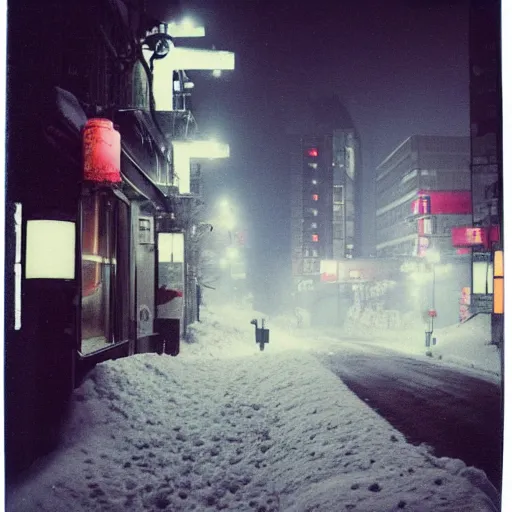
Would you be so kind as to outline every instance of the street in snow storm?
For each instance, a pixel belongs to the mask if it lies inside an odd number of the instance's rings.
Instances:
[[[345,340],[293,326],[294,316],[266,317],[272,338],[263,352],[258,348],[250,320],[255,310],[237,305],[219,307],[210,296],[201,323],[195,323],[179,358],[146,354],[99,364],[74,393],[71,414],[66,423],[59,448],[7,490],[7,512],[87,510],[197,510],[276,511],[335,510],[392,510],[481,512],[498,510],[499,494],[482,469],[465,463],[461,458],[433,454],[431,448],[408,441],[407,436],[361,400],[321,362],[324,357],[380,357],[386,344],[374,332],[373,346]],[[445,353],[455,357],[461,341],[472,349],[490,332],[484,326],[446,331]],[[470,359],[460,359],[458,370],[486,375],[481,382],[497,377],[499,362],[493,347],[480,348],[479,355],[489,358],[487,369],[470,369],[476,363]],[[433,364],[421,350],[406,356],[417,364]],[[394,357],[399,358],[411,348],[395,344]]]
[[[505,244],[503,172],[502,23],[500,0],[379,0],[298,2],[282,0],[11,0],[7,12],[5,272],[5,460],[6,508],[10,511],[232,510],[243,511],[496,511],[506,504],[505,409]]]

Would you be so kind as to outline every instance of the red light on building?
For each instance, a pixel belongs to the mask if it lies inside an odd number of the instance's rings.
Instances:
[[[428,198],[428,211],[419,213],[429,213],[435,215],[455,214],[464,215],[468,215],[472,213],[472,205],[471,192],[466,190],[454,190],[450,191],[432,190],[427,191],[420,191],[418,194],[419,199]]]
[[[313,234],[312,236],[312,240],[313,242],[317,242],[319,241],[319,237],[318,234]]]
[[[492,243],[495,242],[499,242],[500,240],[500,230],[499,226],[495,225],[488,227],[488,241]]]
[[[431,218],[423,218],[418,220],[418,235],[433,235],[432,220]]]
[[[423,195],[411,202],[411,210],[414,215],[430,214],[430,196]]]
[[[322,273],[321,272],[320,278],[322,282],[335,282],[337,281],[337,277],[336,274],[330,274],[326,272]]]
[[[307,155],[310,157],[318,157],[318,149],[316,148],[309,148],[307,151]]]
[[[319,197],[319,195],[317,194],[313,194],[312,196],[312,200],[314,201],[318,201]]]
[[[453,227],[452,230],[452,245],[455,247],[469,247],[477,245],[482,245],[487,246],[488,242],[487,232],[485,228],[479,227]]]

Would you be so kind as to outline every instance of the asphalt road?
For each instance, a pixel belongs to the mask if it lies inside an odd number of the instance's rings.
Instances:
[[[461,459],[468,465],[483,469],[497,490],[501,490],[503,424],[501,390],[499,385],[469,374],[460,372],[455,369],[426,361],[406,357],[387,351],[372,353],[337,353],[321,356],[328,367],[355,393],[405,436],[413,444],[425,443],[433,448],[435,456]]]

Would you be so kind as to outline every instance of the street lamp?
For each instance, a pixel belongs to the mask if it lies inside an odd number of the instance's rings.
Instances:
[[[427,348],[430,347],[430,344],[434,328],[434,320],[437,315],[435,304],[435,298],[436,276],[435,271],[436,263],[439,263],[440,259],[440,252],[437,250],[430,250],[425,253],[425,258],[428,263],[430,263],[432,271],[431,301],[431,306],[429,309],[428,314],[430,318],[430,330],[427,330],[425,334],[426,334],[425,343]]]
[[[190,194],[190,159],[214,159],[229,158],[230,152],[229,144],[220,143],[216,141],[200,140],[172,140],[173,152],[173,164],[175,180],[180,194]]]
[[[197,26],[190,18],[186,18],[180,22],[182,23],[172,22],[168,23],[168,33],[174,38],[190,38],[205,37],[205,30],[204,26]]]

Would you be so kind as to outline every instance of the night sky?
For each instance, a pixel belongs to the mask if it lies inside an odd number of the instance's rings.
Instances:
[[[256,257],[255,269],[266,280],[288,273],[290,255],[288,178],[289,168],[286,133],[310,95],[337,94],[350,112],[362,143],[365,210],[363,221],[363,251],[368,254],[373,243],[373,202],[371,182],[377,165],[400,143],[412,134],[469,135],[468,0],[377,0],[296,2],[284,0],[181,0],[181,9],[205,25],[207,37],[197,40],[181,40],[179,44],[230,50],[236,53],[236,69],[216,81],[205,72],[189,73],[196,86],[192,100],[196,117],[203,132],[213,134],[231,144],[231,159],[216,168],[214,175],[208,177],[212,189],[236,196],[247,218]],[[169,10],[161,0],[147,3],[159,19],[165,19]]]

